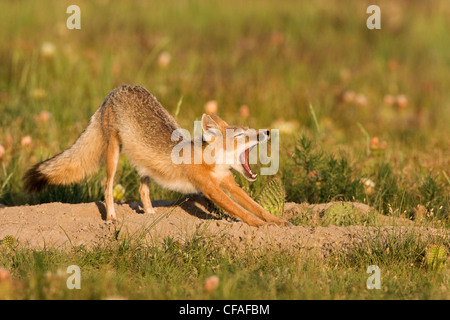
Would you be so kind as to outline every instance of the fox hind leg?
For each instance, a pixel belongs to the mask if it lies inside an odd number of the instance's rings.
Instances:
[[[116,216],[114,207],[113,190],[114,178],[116,171],[120,153],[120,144],[118,138],[112,135],[108,142],[106,153],[106,168],[107,178],[105,192],[105,199],[107,215],[106,218],[108,220],[116,220]]]
[[[155,210],[152,205],[150,198],[149,181],[150,180],[148,176],[142,176],[140,180],[140,184],[139,191],[144,210],[145,213],[154,214]]]

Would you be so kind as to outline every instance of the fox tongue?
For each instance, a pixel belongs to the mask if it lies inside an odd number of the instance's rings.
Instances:
[[[249,162],[249,157],[250,147],[248,150],[247,148],[243,154],[242,152],[241,159],[243,161],[241,161],[244,168],[250,176],[251,179],[255,179],[256,178],[256,174],[253,173],[250,167]]]

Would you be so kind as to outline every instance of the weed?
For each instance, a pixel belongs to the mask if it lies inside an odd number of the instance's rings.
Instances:
[[[289,172],[285,180],[287,186],[291,186],[288,189],[288,198],[292,201],[301,202],[316,203],[332,201],[349,201],[354,200],[356,195],[364,193],[360,182],[345,156],[337,157],[331,154],[326,154],[321,150],[313,145],[313,141],[302,135],[295,150],[293,158],[294,165],[292,171],[294,172]]]

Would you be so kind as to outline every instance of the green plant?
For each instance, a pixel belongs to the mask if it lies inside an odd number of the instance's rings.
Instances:
[[[442,245],[434,245],[427,249],[425,254],[424,261],[427,267],[433,270],[436,270],[441,268],[446,261],[448,255],[448,251],[446,247]]]
[[[299,202],[304,201],[311,203],[327,202],[333,200],[349,201],[355,199],[358,195],[363,194],[363,188],[357,174],[350,164],[345,155],[338,157],[331,154],[326,154],[319,148],[313,144],[313,141],[303,134],[298,141],[293,158],[294,166],[285,176],[286,185],[291,186],[288,190],[288,199]]]
[[[418,189],[419,197],[419,203],[423,204],[427,210],[431,214],[435,217],[441,218],[445,218],[449,211],[450,196],[443,186],[443,185],[438,182],[436,178],[430,175],[431,176],[426,177]]]
[[[270,213],[279,216],[283,215],[284,211],[284,206],[286,194],[282,181],[278,178],[272,178],[266,185],[262,190],[259,196],[255,200],[265,209]]]
[[[331,225],[344,226],[362,224],[364,219],[363,218],[361,212],[357,209],[351,204],[347,203],[336,203],[331,206],[322,213],[322,225],[325,226]]]
[[[6,247],[11,248],[15,247],[17,243],[17,242],[16,238],[10,235],[6,235],[0,242],[0,244]]]

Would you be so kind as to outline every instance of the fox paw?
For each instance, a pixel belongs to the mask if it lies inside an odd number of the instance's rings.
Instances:
[[[267,224],[270,225],[274,225],[282,227],[294,227],[294,225],[290,222],[286,220],[282,219],[276,219],[278,220],[268,221]]]

